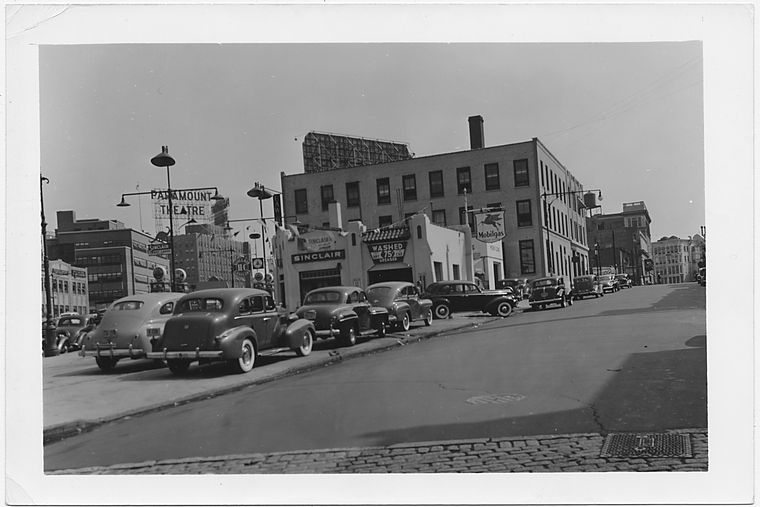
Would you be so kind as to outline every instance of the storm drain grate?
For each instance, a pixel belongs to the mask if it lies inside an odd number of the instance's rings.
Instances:
[[[483,395],[472,397],[467,399],[466,402],[472,404],[502,404],[520,401],[526,397],[520,394],[489,394],[487,395]]]
[[[614,433],[607,436],[602,448],[600,457],[692,457],[691,443],[689,435],[683,434],[653,433],[630,433],[626,434]]]

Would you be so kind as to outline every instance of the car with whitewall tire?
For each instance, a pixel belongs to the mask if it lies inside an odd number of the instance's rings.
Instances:
[[[187,294],[177,301],[173,314],[166,322],[163,334],[153,342],[153,350],[147,357],[165,361],[172,373],[179,375],[187,372],[191,363],[197,362],[201,365],[225,360],[236,373],[246,373],[252,370],[259,355],[265,352],[269,354],[285,351],[293,351],[298,356],[310,355],[316,333],[313,324],[277,305],[269,292],[260,289],[240,288],[216,288],[201,290]]]

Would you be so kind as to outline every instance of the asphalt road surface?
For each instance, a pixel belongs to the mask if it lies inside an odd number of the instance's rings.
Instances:
[[[669,429],[707,427],[707,402],[705,290],[696,284],[633,287],[597,300],[577,301],[572,307],[523,312],[469,331],[442,335],[431,339],[221,396],[102,426],[90,432],[45,446],[45,470],[185,457],[384,445],[407,442],[585,432],[658,431]]]

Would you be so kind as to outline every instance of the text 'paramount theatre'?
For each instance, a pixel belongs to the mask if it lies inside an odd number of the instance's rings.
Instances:
[[[295,226],[278,228],[274,239],[275,275],[278,295],[287,308],[295,309],[310,290],[327,286],[350,285],[364,288],[374,283],[391,280],[412,282],[424,288],[435,281],[449,279],[475,279],[476,270],[498,272],[501,268],[501,243],[484,243],[473,239],[468,226],[443,227],[432,224],[424,213],[418,213],[390,226],[370,230],[360,221],[351,221],[343,226],[340,203],[330,203],[330,227],[299,232]]]

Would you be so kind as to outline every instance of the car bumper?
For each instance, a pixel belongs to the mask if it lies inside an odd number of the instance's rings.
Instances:
[[[340,331],[330,328],[331,329],[323,330],[316,330],[315,332],[317,337],[320,338],[328,338],[340,335]]]
[[[128,357],[131,358],[141,358],[146,356],[146,351],[141,348],[135,348],[130,345],[128,348],[122,348],[99,346],[94,350],[90,349],[80,349],[78,354],[82,357],[99,357],[122,358]]]
[[[160,359],[164,360],[173,359],[198,360],[203,359],[221,359],[223,356],[223,351],[202,351],[198,349],[191,351],[171,351],[165,350],[158,352],[151,352],[146,354],[146,357],[153,359]]]
[[[554,298],[550,299],[538,300],[529,301],[529,304],[532,306],[548,304],[558,304],[562,302],[563,298],[559,297],[561,298]]]

